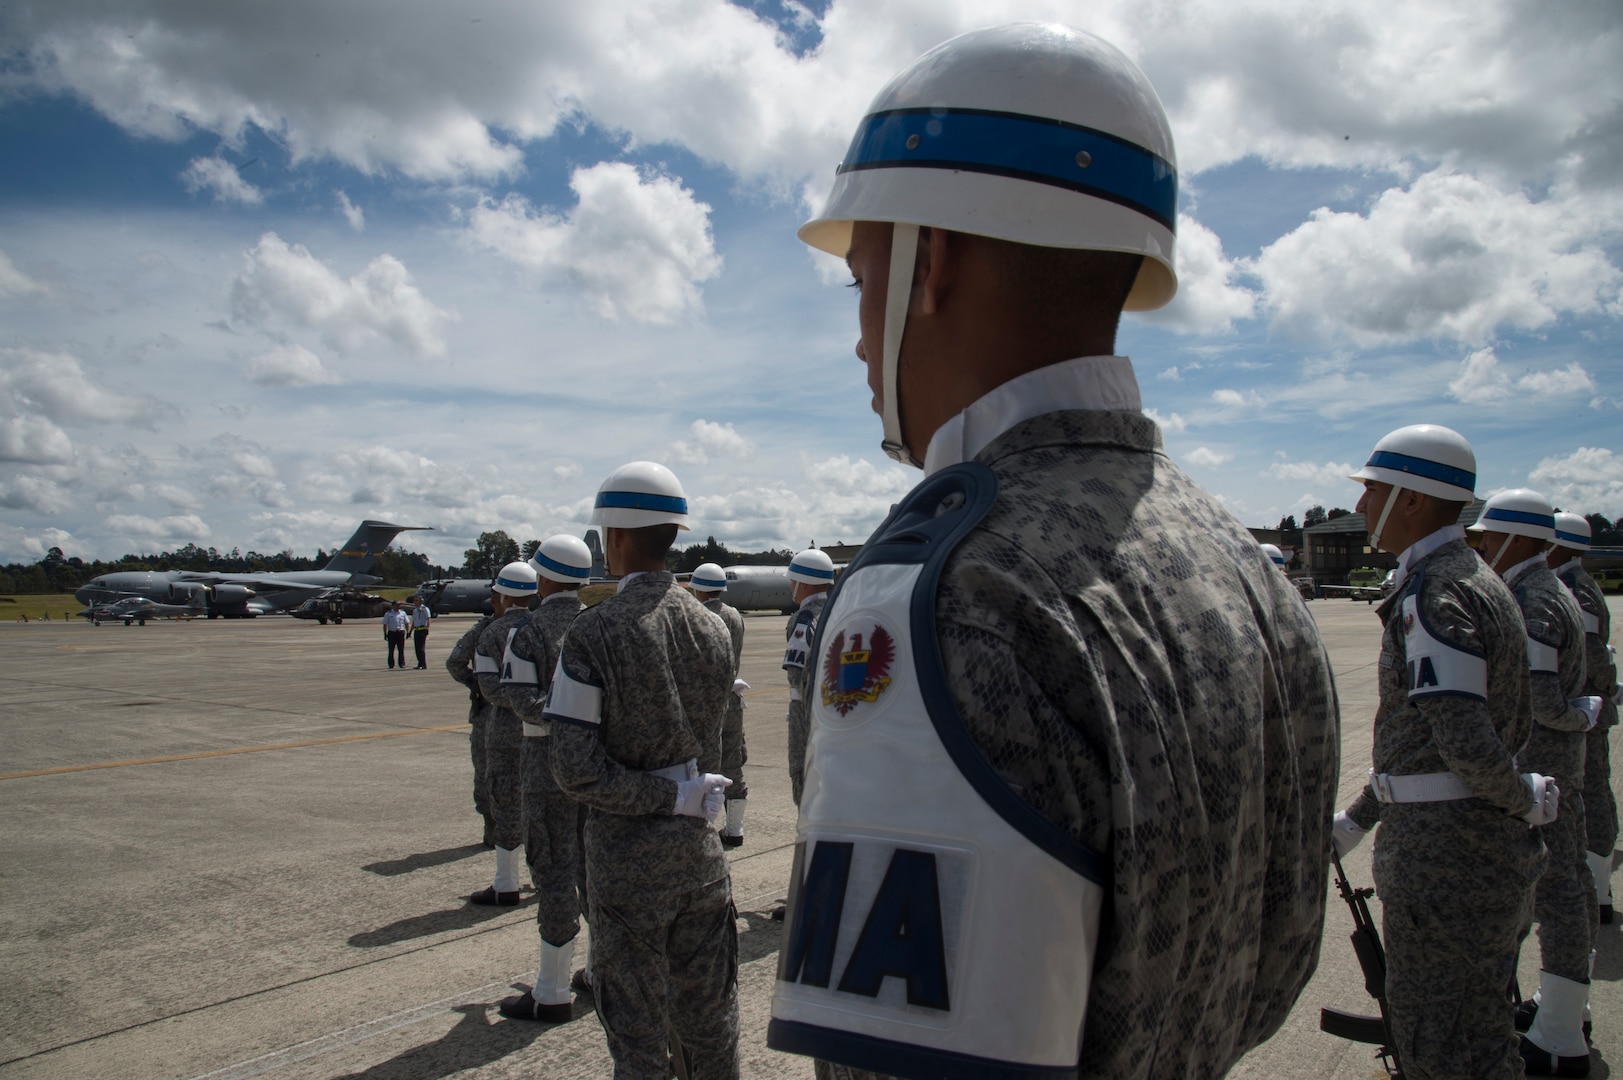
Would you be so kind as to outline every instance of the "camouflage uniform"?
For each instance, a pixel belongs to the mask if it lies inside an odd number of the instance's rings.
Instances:
[[[521,603],[490,622],[479,636],[475,651],[475,666],[480,690],[490,705],[487,711],[485,742],[485,765],[491,812],[495,825],[496,847],[511,850],[521,846],[524,837],[520,778],[522,729],[520,717],[501,703],[505,696],[501,686],[501,667],[509,632],[518,622],[531,614]]]
[[[521,752],[521,794],[525,856],[538,899],[537,921],[543,941],[560,946],[576,937],[585,896],[585,880],[580,858],[579,837],[584,812],[580,804],[562,793],[551,773],[550,734],[524,734]],[[515,713],[524,724],[550,729],[543,717],[547,690],[568,630],[583,607],[574,590],[548,595],[514,635],[507,648],[507,661],[515,657],[533,664],[540,683],[515,682],[509,679],[508,662],[504,662],[501,705]]]
[[[1545,564],[1542,554],[1507,572],[1505,581],[1522,612],[1528,639],[1540,648],[1532,666],[1530,688],[1534,725],[1525,747],[1516,755],[1516,769],[1555,777],[1561,793],[1556,821],[1537,828],[1548,852],[1548,867],[1536,885],[1534,917],[1538,923],[1542,970],[1587,985],[1593,936],[1594,890],[1585,855],[1585,804],[1582,796],[1587,716],[1570,702],[1581,695],[1586,678],[1582,620],[1575,600]],[[1547,650],[1553,650],[1557,670],[1549,670]]]
[[[719,770],[723,725],[735,664],[727,628],[666,572],[653,572],[626,579],[617,595],[582,613],[569,629],[548,703],[553,773],[563,791],[588,806],[583,853],[591,888],[593,991],[619,1080],[668,1078],[667,1031],[672,1032],[690,1055],[693,1078],[737,1077],[737,937],[727,863],[716,831],[705,820],[676,814],[677,783],[648,773],[692,760],[700,773]],[[595,719],[560,713],[561,679],[600,692]]]
[[[782,666],[786,673],[790,694],[787,718],[788,736],[787,751],[793,801],[798,807],[803,792],[806,751],[810,724],[809,703],[808,650],[814,635],[818,617],[827,601],[829,592],[823,591],[806,598],[786,624],[786,651]]]
[[[997,474],[998,494],[992,509],[948,557],[935,598],[936,624],[950,695],[975,746],[1026,805],[1105,861],[1105,902],[1080,1044],[1079,1077],[1120,1078],[1217,1076],[1279,1028],[1316,965],[1325,909],[1329,828],[1338,775],[1339,725],[1331,668],[1305,605],[1240,524],[1165,457],[1155,423],[1136,411],[1072,410],[1037,415],[1003,432],[974,456]],[[819,1061],[817,1076],[845,1080],[871,1074]]]
[[[1586,812],[1587,851],[1603,854],[1608,867],[1619,835],[1618,813],[1611,783],[1609,740],[1612,728],[1619,723],[1619,707],[1612,699],[1618,679],[1618,671],[1613,657],[1607,649],[1611,631],[1610,612],[1603,592],[1591,576],[1582,568],[1580,559],[1576,556],[1558,572],[1558,577],[1572,592],[1578,604],[1585,629],[1586,682],[1582,694],[1602,697],[1604,702],[1596,724],[1587,734],[1583,792]]]
[[[733,782],[726,790],[727,801],[746,799],[748,791],[742,770],[747,758],[744,729],[744,703],[741,696],[734,694],[728,702],[726,714],[723,718],[720,772]],[[703,602],[703,606],[721,618],[731,635],[734,661],[734,679],[738,677],[745,635],[745,625],[742,615],[718,597]]]
[[[1381,827],[1374,840],[1373,873],[1382,904],[1387,966],[1386,989],[1397,1052],[1409,1079],[1522,1077],[1523,1065],[1506,994],[1515,970],[1518,937],[1530,914],[1533,889],[1546,864],[1541,838],[1520,818],[1532,808],[1532,792],[1518,774],[1513,755],[1526,743],[1532,726],[1526,636],[1520,611],[1506,586],[1466,544],[1459,526],[1449,526],[1446,541],[1414,562],[1400,587],[1376,609],[1384,624],[1373,754],[1374,772],[1401,775],[1453,772],[1477,797],[1441,802],[1380,803],[1368,786],[1347,812],[1361,828]],[[1412,595],[1424,624],[1443,642],[1486,661],[1486,698],[1455,692],[1411,697],[1402,600]]]
[[[471,628],[460,637],[447,656],[445,665],[451,677],[468,688],[470,697],[469,717],[470,731],[470,749],[474,778],[474,802],[476,811],[489,821],[491,817],[488,780],[485,769],[485,740],[487,705],[473,670],[474,653],[480,636],[493,619],[489,616],[482,616]]]

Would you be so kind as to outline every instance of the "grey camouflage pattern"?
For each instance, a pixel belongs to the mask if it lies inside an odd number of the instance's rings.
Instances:
[[[803,791],[806,753],[810,728],[810,699],[812,679],[811,674],[816,665],[809,657],[806,663],[798,666],[785,663],[784,668],[788,686],[799,696],[797,701],[792,694],[787,711],[787,756],[793,802],[798,808]],[[809,596],[786,624],[785,632],[786,642],[793,637],[797,624],[804,624],[807,644],[811,643],[815,635],[817,620],[826,604],[828,595],[826,591]]]
[[[1374,770],[1400,775],[1453,771],[1480,797],[1446,802],[1380,804],[1367,786],[1348,813],[1363,827],[1375,827],[1372,873],[1382,902],[1390,1019],[1406,1076],[1415,1080],[1520,1078],[1524,1072],[1506,996],[1523,928],[1531,917],[1533,889],[1546,864],[1542,839],[1519,818],[1531,808],[1531,793],[1517,774],[1514,759],[1533,727],[1526,636],[1521,612],[1509,590],[1461,538],[1445,544],[1419,563],[1403,587],[1376,609],[1384,623],[1373,755]],[[1439,639],[1487,657],[1487,701],[1455,694],[1410,700],[1401,599],[1418,589],[1418,609]],[[1457,917],[1463,898],[1468,898],[1470,918]]]
[[[743,771],[747,758],[744,725],[745,702],[739,694],[733,694],[728,704],[722,727],[722,753],[719,771],[734,782],[726,790],[727,800],[747,798],[748,790]],[[738,677],[746,631],[743,615],[717,597],[703,602],[703,606],[721,618],[728,630],[732,641],[734,662],[734,679]]]
[[[529,613],[531,617],[513,636],[507,647],[509,653],[535,665],[539,683],[534,685],[516,682],[503,684],[502,704],[525,722],[546,727],[543,716],[547,691],[569,628],[584,607],[574,592],[566,591],[544,599],[538,607]]]
[[[1552,571],[1541,564],[1506,581],[1522,613],[1527,637],[1556,650],[1558,671],[1531,671],[1530,680],[1533,726],[1528,741],[1516,758],[1518,770],[1554,776],[1561,790],[1557,820],[1536,830],[1547,848],[1547,868],[1536,884],[1533,919],[1537,921],[1542,969],[1575,982],[1589,982],[1589,956],[1598,919],[1592,877],[1584,857],[1585,809],[1582,793],[1587,716],[1569,702],[1581,694],[1586,680],[1584,629],[1577,602]],[[1593,910],[1596,926],[1590,926]]]
[[[474,801],[476,812],[486,816],[490,814],[488,781],[485,773],[485,726],[487,705],[481,697],[476,697],[471,693],[479,688],[472,668],[474,652],[479,636],[491,621],[489,616],[483,616],[459,638],[446,657],[445,666],[452,678],[470,689],[470,702],[468,720],[470,727],[470,752],[474,776]]]
[[[1606,647],[1611,634],[1610,613],[1603,592],[1591,576],[1575,560],[1560,570],[1557,577],[1572,590],[1581,611],[1598,619],[1598,634],[1586,634],[1586,681],[1584,694],[1606,697],[1595,728],[1586,735],[1586,761],[1583,793],[1586,813],[1586,850],[1611,856],[1619,837],[1619,821],[1614,792],[1611,784],[1609,730],[1619,722],[1619,708],[1609,697],[1618,679],[1617,667]]]
[[[496,845],[505,849],[514,849],[522,844],[524,831],[521,775],[522,725],[518,716],[503,704],[509,695],[499,676],[509,630],[514,624],[532,613],[522,607],[514,607],[490,622],[480,634],[475,650],[476,658],[488,658],[496,668],[495,672],[475,672],[479,687],[488,704],[485,725],[485,766],[491,816],[494,822]]]
[[[564,792],[588,806],[583,853],[591,890],[592,961],[599,1012],[616,1062],[615,1077],[665,1080],[666,1024],[697,1059],[695,1076],[737,1076],[736,936],[727,863],[716,831],[704,820],[674,814],[676,783],[647,773],[695,758],[700,772],[717,772],[721,754],[721,724],[736,668],[726,625],[675,582],[671,573],[646,573],[574,620],[558,663],[571,678],[602,687],[601,723],[593,725],[553,717],[551,743],[553,774]]]
[[[1140,413],[1069,411],[1038,416],[1007,431],[977,456],[999,476],[995,508],[949,557],[937,595],[938,634],[950,690],[976,745],[1029,805],[1107,860],[1106,909],[1081,1043],[1080,1076],[1122,1078],[1217,1076],[1280,1026],[1316,965],[1325,908],[1329,828],[1338,770],[1339,727],[1332,675],[1314,624],[1297,594],[1236,520],[1165,457],[1155,425]],[[1090,959],[1078,953],[1079,976]]]

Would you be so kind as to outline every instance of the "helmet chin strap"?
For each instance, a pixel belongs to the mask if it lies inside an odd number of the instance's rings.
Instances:
[[[1381,550],[1385,550],[1381,543],[1381,534],[1390,512],[1402,491],[1402,487],[1394,485],[1391,490],[1374,527],[1369,533],[1371,546]]]
[[[917,249],[919,225],[896,223],[893,229],[882,351],[882,391],[883,449],[888,456],[901,463],[922,468],[922,464],[905,445],[901,430],[898,379],[899,356],[905,330]]]
[[[1512,545],[1512,536],[1506,535],[1493,559],[1489,563],[1489,569],[1497,574],[1500,563]]]

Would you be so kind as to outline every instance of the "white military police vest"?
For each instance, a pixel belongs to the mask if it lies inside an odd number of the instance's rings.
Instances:
[[[989,510],[996,495],[997,477],[984,465],[969,463],[943,470],[922,483],[891,515],[840,579],[823,613],[813,648],[812,725],[784,944],[781,949],[768,1046],[904,1078],[1075,1077],[1103,900],[1105,861],[1028,807],[998,776],[967,734],[947,687],[933,618],[936,584],[949,553]]]

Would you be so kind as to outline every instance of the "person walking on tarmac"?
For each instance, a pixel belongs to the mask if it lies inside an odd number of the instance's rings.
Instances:
[[[821,616],[807,663],[811,724],[789,911],[767,1044],[820,1058],[818,1076],[1068,1075],[1088,1078],[1215,1077],[1280,1026],[1314,967],[1322,928],[1339,737],[1331,670],[1308,610],[1241,524],[1170,461],[1141,403],[1130,360],[1112,355],[1120,311],[1156,308],[1173,298],[1177,168],[1165,118],[1150,84],[1125,55],[1095,36],[1054,25],[1020,24],[973,31],[934,48],[882,89],[858,129],[821,215],[800,229],[802,241],[847,260],[859,291],[859,347],[888,453],[925,473],[844,571]]]
[[[679,480],[663,465],[635,461],[612,472],[598,491],[591,523],[602,528],[607,569],[621,576],[617,594],[580,614],[570,628],[552,682],[544,716],[551,724],[552,771],[563,791],[587,805],[584,856],[590,890],[592,990],[619,1080],[664,1080],[672,1074],[668,1047],[677,1042],[678,1073],[694,1080],[738,1077],[737,940],[728,864],[710,820],[722,812],[727,778],[719,774],[723,721],[735,671],[729,631],[666,571],[666,557],[679,529],[688,528],[688,502]]]
[[[426,656],[426,643],[432,619],[432,613],[422,596],[418,596],[411,614],[413,641],[418,671],[427,669]]]
[[[750,688],[739,676],[745,633],[744,619],[737,609],[725,603],[722,598],[727,582],[724,570],[716,563],[704,563],[690,573],[689,586],[695,597],[726,624],[732,641],[734,661],[733,695],[728,701],[722,727],[722,750],[720,772],[732,782],[726,791],[726,819],[720,837],[723,847],[738,847],[743,845],[743,828],[748,789],[743,774],[743,766],[747,760],[747,749],[745,741],[743,692]]]
[[[835,578],[833,563],[827,554],[813,547],[795,554],[787,571],[791,584],[791,598],[799,606],[786,625],[786,647],[782,666],[786,673],[789,689],[787,754],[792,798],[796,806],[800,805],[803,790],[806,751],[810,724],[809,653],[816,626]]]
[[[1581,1022],[1589,993],[1592,940],[1592,879],[1583,855],[1585,807],[1583,797],[1584,733],[1594,725],[1602,699],[1581,696],[1585,681],[1584,632],[1577,602],[1546,565],[1544,551],[1554,539],[1554,512],[1547,498],[1531,489],[1509,489],[1488,499],[1471,531],[1481,534],[1480,554],[1505,582],[1521,611],[1526,630],[1533,726],[1526,745],[1516,754],[1516,768],[1552,777],[1562,792],[1557,819],[1538,828],[1548,855],[1547,867],[1536,885],[1532,917],[1537,920],[1541,960],[1539,990],[1516,1016],[1522,1035],[1521,1052],[1528,1075],[1588,1076],[1590,1062]]]
[[[475,809],[483,819],[482,845],[488,849],[495,847],[495,826],[489,803],[489,789],[485,758],[485,739],[488,709],[474,669],[474,657],[480,636],[495,616],[484,615],[460,637],[447,656],[445,666],[450,676],[469,690],[470,754],[473,767],[473,793]]]
[[[395,669],[397,655],[399,669],[405,670],[405,636],[411,620],[409,614],[403,611],[400,602],[394,601],[383,617],[384,635],[388,652],[388,666],[391,670]]]
[[[470,903],[490,905],[518,905],[520,898],[518,848],[523,841],[521,779],[522,720],[501,702],[502,662],[511,633],[530,616],[528,605],[537,593],[537,572],[526,562],[512,562],[500,569],[492,588],[493,619],[481,634],[475,649],[474,666],[481,692],[488,703],[485,737],[485,763],[497,863],[493,885],[470,895]]]
[[[1534,886],[1547,864],[1538,826],[1556,820],[1559,790],[1545,775],[1519,773],[1514,755],[1527,743],[1532,724],[1528,639],[1517,602],[1498,575],[1468,547],[1458,517],[1475,490],[1476,462],[1467,440],[1449,428],[1419,423],[1383,436],[1364,467],[1351,476],[1366,487],[1357,508],[1370,523],[1370,544],[1398,555],[1396,588],[1376,610],[1384,625],[1371,781],[1351,807],[1335,816],[1333,839],[1343,858],[1378,821],[1372,868],[1383,911],[1389,1017],[1397,1054],[1409,1080],[1465,1076],[1490,1080],[1522,1076],[1523,1064],[1507,998],[1523,929],[1531,917]],[[1461,897],[1469,897],[1469,917],[1462,916]]]
[[[561,792],[551,772],[550,725],[544,718],[544,708],[553,673],[568,629],[582,609],[577,589],[589,580],[593,557],[583,541],[571,535],[556,535],[542,542],[528,563],[536,571],[539,606],[510,632],[502,665],[498,704],[516,714],[522,722],[521,787],[525,857],[538,900],[537,922],[541,940],[539,970],[531,991],[501,1000],[498,1011],[509,1018],[559,1023],[572,1019],[571,966],[586,892],[579,851],[582,807]]]
[[[1602,589],[1581,565],[1581,553],[1589,549],[1592,535],[1590,523],[1578,514],[1565,512],[1556,514],[1555,541],[1547,557],[1548,564],[1572,592],[1580,608],[1585,635],[1586,661],[1585,695],[1601,697],[1602,703],[1596,724],[1587,732],[1583,788],[1585,811],[1586,855],[1598,902],[1598,922],[1610,924],[1615,917],[1611,885],[1612,853],[1619,836],[1618,814],[1611,782],[1609,742],[1611,731],[1618,723],[1623,694],[1615,653],[1610,645],[1611,615]]]

